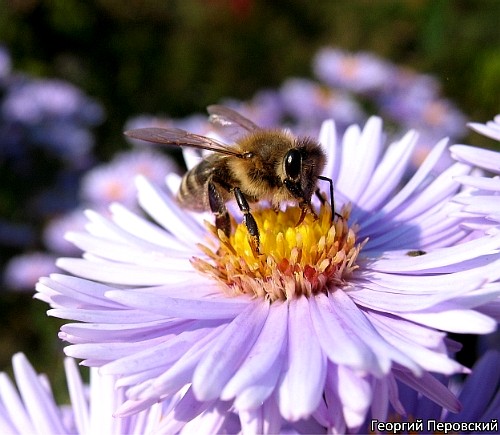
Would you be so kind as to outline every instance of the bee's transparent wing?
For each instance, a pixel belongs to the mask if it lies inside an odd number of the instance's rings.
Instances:
[[[165,128],[141,128],[124,132],[124,134],[132,138],[154,143],[161,144],[185,147],[190,147],[200,149],[204,149],[223,154],[240,157],[243,155],[238,150],[230,145],[227,145],[210,138],[185,131],[185,130],[174,128],[163,129]]]
[[[246,134],[260,129],[260,127],[239,113],[225,106],[219,105],[210,105],[206,108],[210,115],[209,119],[211,123],[219,127],[221,127],[227,132],[231,132],[231,136]]]

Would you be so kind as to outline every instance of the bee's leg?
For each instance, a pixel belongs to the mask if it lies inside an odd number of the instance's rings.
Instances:
[[[304,220],[308,212],[312,214],[315,220],[319,219],[318,218],[317,214],[315,212],[312,207],[310,203],[300,203],[299,205],[301,209],[301,214],[298,221],[295,226],[299,226]]]
[[[332,212],[331,217],[331,219],[332,223],[335,215],[343,220],[343,216],[335,211],[334,198],[334,192],[333,183],[332,179],[329,178],[324,176],[318,176],[318,179],[320,179],[329,183],[330,197],[330,203]],[[315,192],[319,199],[322,205],[324,205],[326,201],[323,195],[320,192],[318,187]]]
[[[247,200],[239,187],[234,187],[234,193],[238,206],[244,215],[244,222],[247,228],[251,238],[251,242],[255,248],[256,252],[259,253],[259,245],[260,241],[259,234],[259,230],[256,222],[254,218],[250,212],[250,208]]]
[[[325,205],[326,201],[325,195],[321,193],[320,189],[318,187],[315,191],[316,196],[317,196],[320,201],[321,205]]]
[[[225,205],[224,199],[214,183],[208,181],[208,196],[210,208],[215,217],[216,228],[222,230],[227,237],[229,237],[231,232],[231,223],[229,214]]]

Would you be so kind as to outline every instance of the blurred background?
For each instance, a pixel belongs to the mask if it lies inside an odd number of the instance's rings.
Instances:
[[[200,130],[204,112],[207,105],[222,101],[244,109],[248,116],[293,126],[299,131],[313,132],[322,118],[332,116],[341,123],[362,122],[373,112],[382,116],[389,129],[421,128],[429,142],[446,135],[457,141],[493,148],[494,142],[464,129],[465,121],[487,122],[500,112],[500,2],[496,0],[364,0],[341,1],[275,0],[127,0],[0,0],[0,266],[2,285],[0,292],[0,371],[9,367],[12,353],[23,350],[40,371],[48,372],[56,385],[62,381],[61,344],[56,338],[60,322],[46,317],[47,305],[31,299],[36,278],[54,271],[54,259],[62,255],[78,255],[61,237],[66,229],[82,226],[81,207],[90,205],[98,210],[111,200],[128,201],[129,187],[122,184],[135,171],[161,179],[167,171],[184,170],[168,157],[124,141],[123,128],[155,122],[196,125]],[[469,365],[473,357],[464,356],[463,361]],[[316,119],[307,118],[314,111]]]

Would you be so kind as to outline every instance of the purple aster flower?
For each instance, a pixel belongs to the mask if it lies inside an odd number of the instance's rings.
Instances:
[[[6,119],[24,124],[36,124],[57,119],[74,119],[94,126],[102,121],[104,114],[101,106],[86,96],[76,87],[66,82],[58,80],[20,80],[17,85],[11,87],[2,104],[2,111]]]
[[[2,119],[0,126],[2,132],[1,139],[10,154],[22,159],[32,145],[41,146],[77,167],[84,167],[88,160],[89,154],[94,144],[94,138],[89,128],[101,123],[104,117],[103,107],[72,84],[59,80],[49,80],[35,79],[17,74],[9,78],[0,106],[0,115]]]
[[[476,176],[462,176],[456,179],[470,188],[469,195],[461,197],[456,200],[465,205],[462,213],[476,219],[470,224],[476,228],[488,229],[492,226],[497,226],[500,221],[500,201],[498,201],[500,193],[500,152],[492,150],[482,149],[467,145],[453,145],[450,149],[453,157],[458,161],[473,165],[482,170],[493,174],[493,177],[487,176],[482,177]],[[500,141],[500,115],[497,115],[494,120],[485,124],[475,123],[470,123],[469,126],[480,133],[493,139]]]
[[[251,100],[244,102],[234,99],[223,99],[222,104],[232,108],[248,118],[254,120],[255,123],[263,128],[273,128],[279,125],[282,119],[285,115],[285,109],[279,92],[271,89],[265,89],[259,91],[253,96]],[[211,129],[214,128],[210,124],[206,125]]]
[[[158,183],[163,181],[166,173],[177,172],[178,170],[175,164],[170,159],[158,152],[143,149],[141,150],[135,150],[119,154],[109,163],[98,166],[87,172],[83,178],[81,184],[81,197],[85,202],[99,206],[105,206],[114,201],[117,201],[130,206],[134,206],[136,202],[136,191],[133,180],[136,175],[142,175]]]
[[[42,252],[33,252],[31,253],[25,253],[11,258],[7,263],[3,272],[3,284],[7,287],[14,290],[28,291],[32,292],[40,276],[44,276],[59,271],[55,264],[56,258],[50,254]]]
[[[5,434],[85,434],[94,433],[117,434],[139,434],[155,433],[160,421],[163,405],[154,404],[146,411],[129,418],[117,418],[113,416],[113,409],[124,400],[123,391],[114,389],[114,381],[112,377],[100,376],[95,368],[91,370],[90,386],[84,385],[75,361],[67,357],[64,362],[71,406],[58,406],[52,394],[47,378],[36,373],[24,354],[18,353],[13,356],[12,363],[17,388],[5,372],[0,373],[0,433]]]
[[[298,130],[306,130],[318,132],[323,121],[327,119],[335,119],[337,123],[344,127],[361,120],[364,118],[362,109],[353,98],[346,93],[342,91],[323,86],[315,82],[305,79],[294,78],[286,80],[281,88],[280,93],[284,107],[291,117],[293,117],[298,125]]]
[[[300,209],[292,207],[276,212],[261,206],[252,208],[261,234],[261,254],[251,249],[245,225],[239,224],[229,238],[200,222],[202,217],[179,208],[171,192],[162,190],[140,177],[137,181],[139,203],[150,219],[141,217],[114,203],[109,218],[88,211],[88,233],[72,233],[67,237],[86,253],[83,259],[59,259],[58,266],[76,276],[55,274],[40,280],[37,297],[53,306],[50,315],[79,322],[64,325],[59,336],[72,344],[64,348],[67,355],[83,359],[83,365],[99,367],[102,374],[118,376],[117,386],[126,390],[127,401],[117,410],[117,415],[129,415],[147,408],[155,401],[170,401],[170,410],[162,420],[162,431],[170,433],[198,425],[212,432],[238,430],[256,432],[274,432],[290,427],[297,432],[357,430],[363,423],[370,409],[374,418],[384,419],[391,404],[399,412],[398,382],[407,385],[454,413],[461,409],[454,395],[433,376],[468,372],[452,358],[456,346],[444,332],[486,334],[496,329],[496,321],[475,309],[498,297],[500,288],[490,284],[500,277],[500,234],[488,234],[479,239],[467,240],[469,231],[461,226],[462,219],[454,215],[461,206],[452,200],[462,192],[456,177],[470,174],[471,165],[456,162],[434,177],[431,169],[446,151],[447,140],[439,141],[412,177],[404,182],[418,136],[414,131],[385,148],[380,118],[371,118],[362,129],[352,125],[338,142],[333,122],[324,123],[319,139],[329,157],[324,174],[335,179],[336,209],[341,215],[332,222],[329,206],[319,206],[317,221],[310,214],[297,226]],[[181,183],[175,174],[169,177],[169,186]]]
[[[382,112],[407,128],[413,128],[425,131],[436,136],[444,136],[461,137],[465,132],[465,117],[450,100],[440,98],[438,84],[435,78],[425,75],[413,74],[400,70],[391,87],[376,97]]]
[[[51,219],[43,230],[43,241],[46,248],[60,255],[77,255],[78,249],[71,243],[66,240],[65,234],[71,231],[83,231],[87,222],[82,209],[76,209],[69,212]]]
[[[463,175],[456,179],[467,187],[467,194],[456,198],[457,203],[463,205],[459,215],[466,219],[463,225],[475,230],[472,237],[486,233],[497,232],[500,221],[500,177],[500,152],[479,148],[467,145],[452,145],[450,149],[453,157],[457,160],[475,166],[482,176]],[[495,119],[484,124],[470,122],[469,127],[488,137],[500,141],[500,116],[496,115]],[[479,307],[479,311],[492,317],[500,322],[500,296],[497,299]],[[479,340],[483,346],[488,344],[497,346],[500,341],[500,335],[498,330],[497,332]],[[498,281],[492,285],[500,285]]]
[[[332,86],[338,87],[361,93],[369,92],[380,89],[388,85],[393,80],[395,71],[393,66],[372,54],[368,53],[348,53],[338,49],[327,47],[318,51],[313,62],[314,72],[319,79]]]
[[[462,410],[457,413],[450,413],[425,397],[404,385],[399,385],[400,393],[400,403],[405,412],[401,415],[393,407],[386,421],[369,421],[365,429],[368,434],[376,432],[385,433],[484,433],[498,431],[498,418],[500,414],[500,351],[489,351],[474,366],[472,372],[462,384],[451,383],[450,389],[458,391],[458,398],[462,405]]]

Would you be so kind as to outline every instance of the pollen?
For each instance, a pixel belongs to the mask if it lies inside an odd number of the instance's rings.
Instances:
[[[272,302],[278,300],[286,300],[302,296],[310,296],[321,292],[326,293],[346,285],[350,276],[357,267],[356,259],[364,243],[356,243],[356,225],[349,227],[350,206],[344,206],[340,214],[332,221],[330,208],[326,205],[320,208],[318,217],[308,213],[301,224],[297,225],[301,212],[299,207],[290,207],[283,211],[276,212],[271,209],[263,209],[252,212],[260,232],[260,244],[258,250],[252,243],[246,227],[243,223],[236,225],[236,230],[228,239],[222,231],[207,223],[216,240],[214,246],[198,245],[209,259],[193,258],[192,265],[202,273],[207,274],[221,283],[225,291],[230,295],[245,294],[256,297],[262,297]]]

